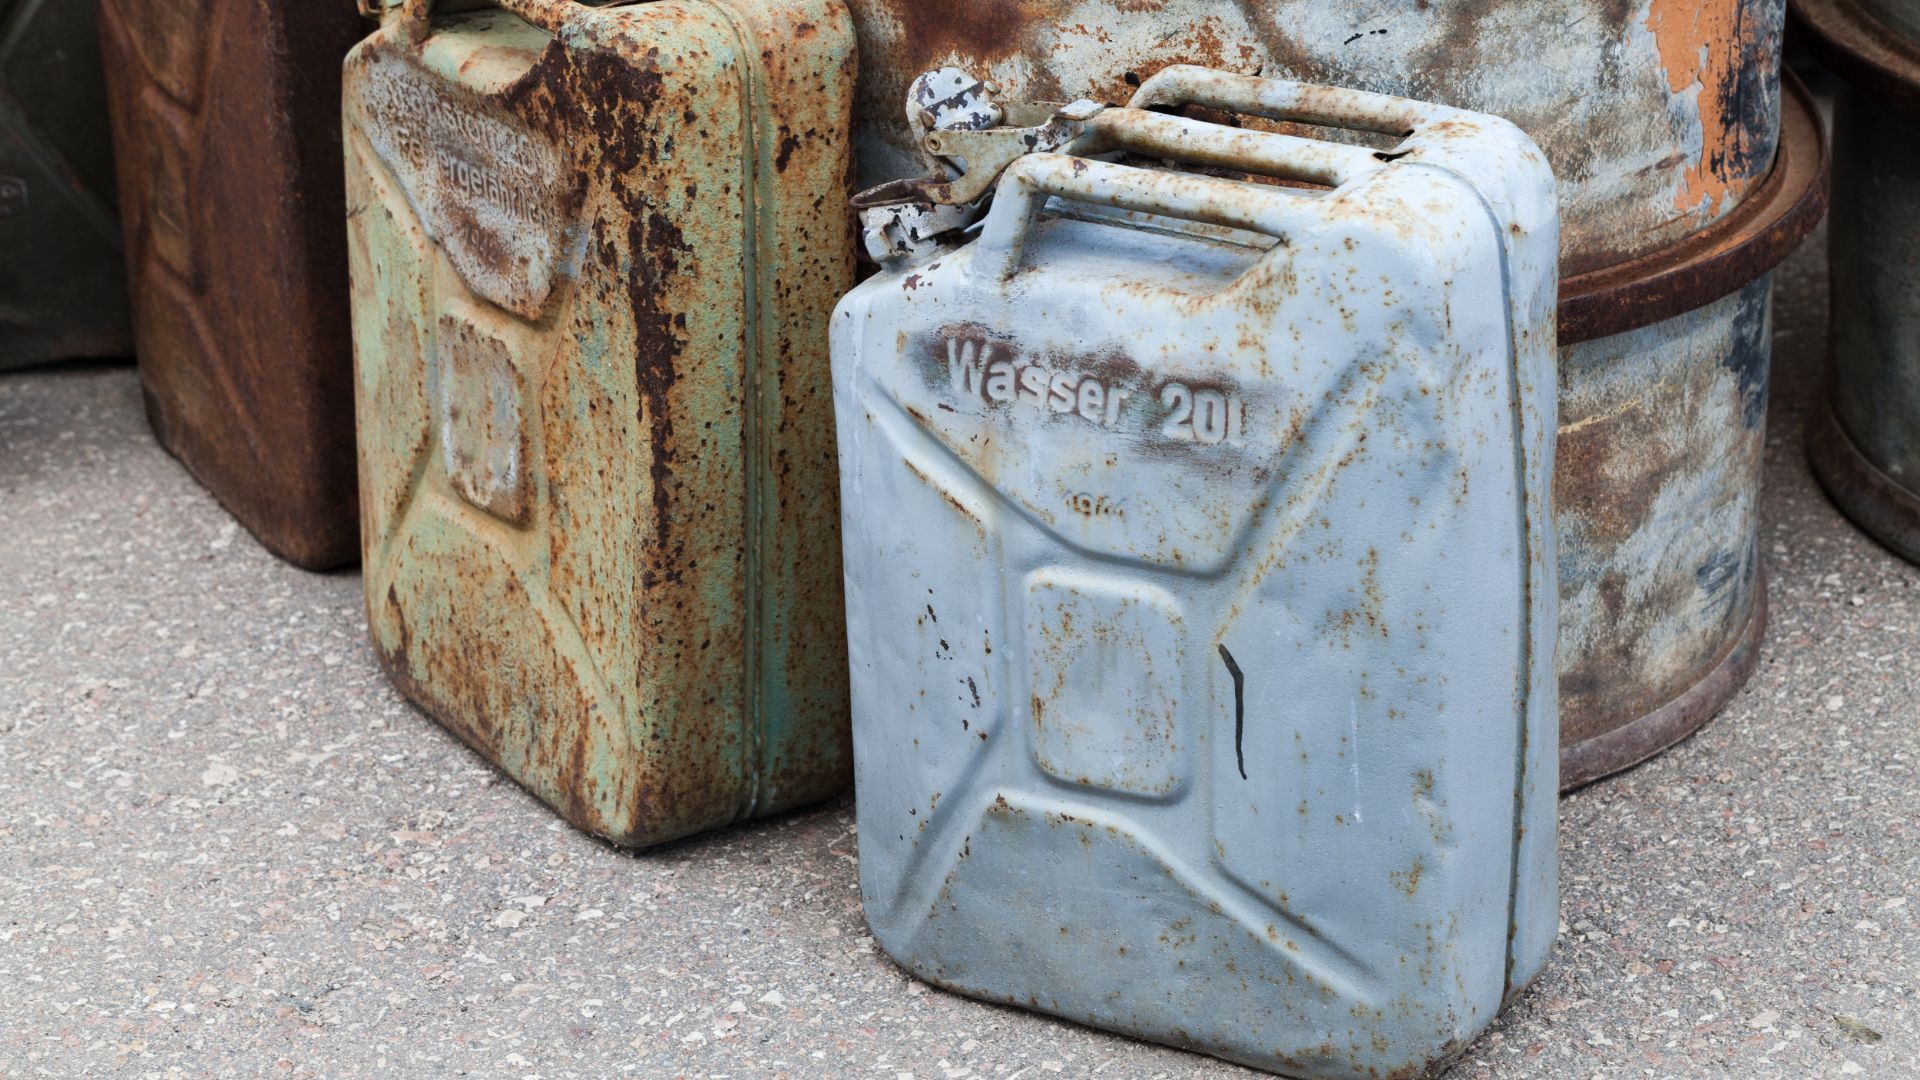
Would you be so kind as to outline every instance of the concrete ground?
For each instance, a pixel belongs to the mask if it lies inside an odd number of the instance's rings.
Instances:
[[[1242,1069],[931,990],[904,977],[873,945],[858,904],[850,801],[638,855],[619,853],[569,829],[389,690],[366,647],[358,577],[301,573],[265,555],[151,440],[130,369],[66,367],[0,378],[0,1077],[111,1075],[217,1077],[400,1075],[978,1078],[1253,1076]],[[1564,801],[1564,934],[1548,973],[1451,1074],[1467,1078],[1919,1076],[1920,760],[1920,574],[1851,530],[1818,492],[1801,457],[1801,425],[1817,395],[1825,313],[1822,256],[1816,246],[1782,272],[1763,547],[1773,566],[1774,630],[1754,681],[1707,731],[1656,762]]]

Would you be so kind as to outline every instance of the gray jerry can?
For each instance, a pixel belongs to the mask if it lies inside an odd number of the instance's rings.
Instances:
[[[1555,583],[1549,496],[1555,428],[1556,208],[1550,167],[1522,131],[1497,118],[1395,98],[1176,67],[1150,82],[1151,100],[1390,136],[1383,151],[1121,108],[1096,112],[1064,153],[1022,156],[1006,172],[978,237],[870,278],[840,304],[833,325],[863,901],[877,941],[907,970],[943,987],[1302,1077],[1414,1075],[1450,1061],[1543,966],[1557,929]],[[1112,163],[1118,153],[1209,171]]]

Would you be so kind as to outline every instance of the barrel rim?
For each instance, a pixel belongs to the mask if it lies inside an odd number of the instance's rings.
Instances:
[[[1833,504],[1865,534],[1908,562],[1920,562],[1920,496],[1888,475],[1868,458],[1843,425],[1828,398],[1808,424],[1805,441],[1811,470]]]
[[[1756,560],[1753,611],[1743,632],[1718,663],[1691,687],[1661,707],[1621,726],[1561,749],[1561,793],[1566,794],[1635,767],[1676,746],[1702,729],[1741,691],[1756,670],[1770,620],[1767,573],[1764,559]]]
[[[1779,151],[1766,179],[1736,209],[1717,222],[1671,246],[1636,259],[1561,280],[1558,341],[1565,345],[1605,338],[1663,322],[1728,296],[1771,272],[1805,240],[1825,214],[1828,205],[1830,158],[1824,122],[1806,87],[1789,71],[1782,71],[1783,103]]]
[[[1912,113],[1920,114],[1920,43],[1911,42],[1852,0],[1791,0],[1790,10],[1795,26],[1805,31],[1811,50],[1826,66],[1878,100]]]

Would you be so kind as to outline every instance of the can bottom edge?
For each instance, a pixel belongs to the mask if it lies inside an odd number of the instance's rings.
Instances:
[[[1597,736],[1561,748],[1561,793],[1565,794],[1630,769],[1674,747],[1704,727],[1743,688],[1756,669],[1769,622],[1768,582],[1763,561],[1756,573],[1754,610],[1737,641],[1714,667],[1683,693],[1647,714]]]
[[[1814,475],[1829,498],[1859,529],[1899,557],[1920,564],[1920,495],[1908,490],[1870,461],[1844,428],[1829,402],[1821,406],[1807,427],[1806,440],[1808,458]]]
[[[798,796],[775,809],[745,813],[717,813],[696,818],[627,820],[611,829],[542,791],[537,777],[517,772],[501,761],[498,754],[481,743],[453,709],[446,707],[411,671],[402,655],[393,653],[372,636],[373,615],[369,605],[369,639],[367,643],[389,687],[420,716],[457,741],[476,760],[517,787],[572,829],[628,853],[654,852],[735,827],[809,810],[845,793],[851,786],[850,776],[846,784]]]
[[[347,521],[310,522],[305,531],[271,527],[259,519],[258,511],[244,503],[222,480],[216,468],[203,465],[195,451],[169,421],[167,408],[142,375],[141,386],[145,411],[154,440],[218,506],[270,554],[285,563],[315,574],[354,569],[361,561],[358,515]]]

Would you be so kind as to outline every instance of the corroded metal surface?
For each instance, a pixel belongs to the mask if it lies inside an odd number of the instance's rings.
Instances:
[[[92,0],[0,0],[0,370],[68,358],[127,356],[132,350],[119,224],[114,209],[114,179],[107,110]]]
[[[1766,626],[1765,581],[1757,550],[1759,481],[1771,357],[1769,273],[1818,221],[1826,209],[1827,159],[1817,112],[1803,87],[1790,77],[1780,160],[1750,203],[1717,227],[1635,264],[1562,281],[1560,473],[1556,478],[1562,597],[1562,783],[1570,789],[1637,764],[1698,730],[1741,688],[1754,669]],[[1692,311],[1650,323],[1674,302],[1660,284],[1677,280],[1682,291],[1731,285],[1733,292]],[[1636,329],[1597,337],[1594,328],[1611,323]]]
[[[1009,99],[1122,102],[1145,77],[1176,62],[1422,97],[1507,117],[1532,134],[1552,160],[1562,189],[1563,271],[1577,274],[1669,246],[1731,211],[1768,170],[1777,134],[1780,35],[1785,0],[1580,0],[1330,3],[1314,0],[987,0],[956,4],[911,0],[851,0],[860,31],[863,69],[859,140],[862,182],[870,185],[914,173],[917,157],[900,109],[911,80],[928,70],[951,64],[993,81]]]
[[[1842,87],[1835,108],[1835,188],[1830,247],[1832,372],[1829,408],[1816,419],[1809,444],[1816,473],[1837,504],[1863,529],[1906,558],[1920,562],[1920,246],[1920,112],[1894,107],[1872,87],[1850,84]],[[1920,20],[1920,5],[1906,5],[1909,20]]]
[[[1634,260],[1562,280],[1559,316],[1560,341],[1563,345],[1624,333],[1675,317],[1719,299],[1774,269],[1805,240],[1827,211],[1829,164],[1819,113],[1804,85],[1790,72],[1785,72],[1779,155],[1763,180],[1737,209],[1710,226],[1666,248]]]
[[[101,0],[100,36],[107,64],[140,372],[150,420],[159,439],[269,550],[304,567],[323,569],[351,563],[359,556],[356,490],[338,95],[340,61],[365,27],[344,5],[296,0]]]
[[[1620,748],[1598,759],[1582,745],[1628,727],[1686,695],[1732,657],[1759,611],[1758,501],[1770,363],[1770,277],[1695,312],[1632,333],[1565,346],[1560,361],[1561,423],[1556,484],[1562,598],[1560,660],[1564,780],[1573,785],[1631,765],[1691,731],[1660,724],[1666,740]],[[1697,708],[1694,727],[1710,718],[1713,709]]]
[[[397,686],[578,826],[623,844],[644,845],[819,798],[843,787],[850,767],[826,323],[834,301],[852,282],[852,237],[843,209],[853,77],[852,27],[840,0],[678,0],[596,9],[557,0],[512,0],[509,9],[433,18],[416,2],[396,13],[347,60],[349,204],[367,596],[375,646]]]
[[[1564,748],[1561,760],[1562,789],[1571,790],[1638,764],[1678,744],[1707,724],[1750,679],[1757,667],[1769,622],[1769,601],[1764,561],[1753,589],[1753,609],[1745,630],[1721,659],[1683,692],[1651,711]]]
[[[877,941],[915,975],[956,990],[1305,1077],[1410,1077],[1445,1065],[1543,965],[1555,935],[1555,563],[1548,502],[1554,443],[1555,214],[1551,175],[1534,145],[1506,122],[1404,100],[1177,69],[1142,88],[1142,100],[1412,132],[1391,154],[1124,108],[1101,111],[1066,153],[1022,157],[1006,173],[978,239],[878,273],[845,300],[834,320],[864,904]],[[1322,193],[1205,175],[1213,165],[1328,186]],[[1092,159],[1109,150],[1200,167],[1150,170]]]

